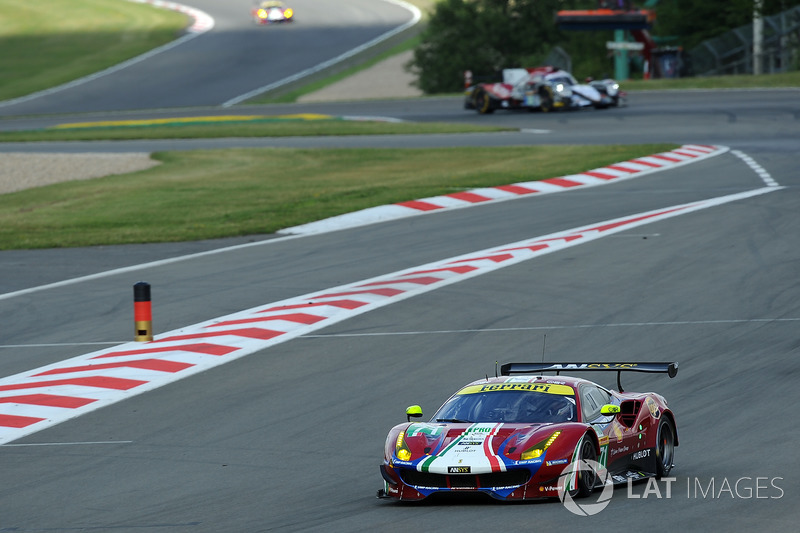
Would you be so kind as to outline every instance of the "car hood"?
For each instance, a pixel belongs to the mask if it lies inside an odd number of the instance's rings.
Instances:
[[[412,423],[406,429],[404,436],[404,444],[412,454],[408,462],[398,461],[409,466],[415,466],[417,470],[443,474],[462,473],[471,473],[476,474],[503,471],[508,464],[542,463],[549,451],[545,449],[540,457],[522,460],[521,453],[539,443],[546,442],[563,424],[524,424],[480,423],[470,424]]]

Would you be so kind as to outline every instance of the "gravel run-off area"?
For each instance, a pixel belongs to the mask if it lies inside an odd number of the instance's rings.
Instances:
[[[146,153],[1,153],[0,158],[0,194],[67,181],[97,178],[111,175],[128,173],[146,169],[159,164]],[[361,100],[379,98],[406,98],[422,95],[413,85],[413,76],[405,70],[404,65],[411,59],[411,51],[387,59],[361,72],[301,98],[298,103],[344,100]]]
[[[146,169],[159,164],[146,153],[109,154],[105,153],[2,153],[0,157],[0,194],[67,181],[97,178],[111,175],[128,173]]]

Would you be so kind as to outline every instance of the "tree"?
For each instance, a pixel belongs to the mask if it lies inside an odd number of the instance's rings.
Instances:
[[[409,66],[418,76],[418,85],[425,93],[454,92],[463,87],[463,71],[470,70],[478,76],[490,76],[505,68],[524,66],[535,58],[542,60],[562,36],[555,23],[555,13],[567,3],[559,0],[443,0],[436,7],[428,25],[421,37],[421,44],[414,50],[414,57]]]
[[[701,2],[694,0],[660,0],[655,7],[657,15],[656,24],[653,33],[662,37],[676,37],[679,44],[687,49],[695,47],[703,41],[721,35],[729,30],[752,23],[755,4],[754,0],[705,0]],[[762,0],[763,15],[773,15],[800,4],[800,0]]]

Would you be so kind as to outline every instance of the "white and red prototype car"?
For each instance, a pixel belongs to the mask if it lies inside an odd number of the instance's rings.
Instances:
[[[465,109],[474,109],[484,115],[499,109],[518,109],[539,110],[546,112],[561,109],[570,109],[590,106],[599,109],[620,105],[624,102],[625,94],[621,91],[617,82],[611,79],[589,80],[584,84],[579,84],[569,72],[549,66],[544,67],[503,69],[503,82],[477,84],[468,86],[465,92]]]

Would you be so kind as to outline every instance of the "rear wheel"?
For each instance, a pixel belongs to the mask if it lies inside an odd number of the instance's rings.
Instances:
[[[494,110],[492,103],[491,98],[487,92],[483,89],[480,88],[475,91],[474,101],[475,109],[481,114],[491,114]]]
[[[657,478],[667,476],[673,467],[675,440],[675,431],[672,422],[663,415],[658,427],[656,450],[656,457],[657,461],[656,468],[656,474]]]

